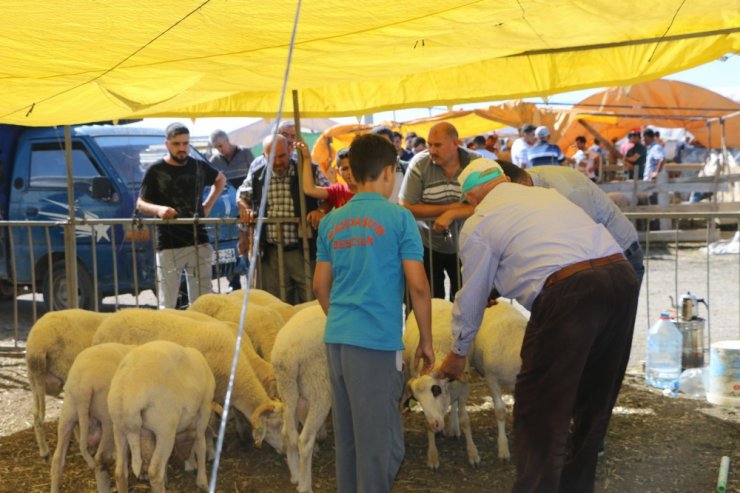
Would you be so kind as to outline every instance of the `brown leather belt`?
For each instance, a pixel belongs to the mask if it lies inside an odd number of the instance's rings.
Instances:
[[[578,262],[567,266],[551,274],[546,280],[543,288],[547,288],[577,273],[587,270],[615,263],[616,262],[626,260],[623,253],[617,253],[605,257]]]

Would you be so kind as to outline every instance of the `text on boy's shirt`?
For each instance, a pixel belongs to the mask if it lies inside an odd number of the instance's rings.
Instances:
[[[341,249],[374,244],[374,235],[352,237],[347,239],[340,239],[334,240],[335,235],[339,232],[348,228],[354,227],[368,229],[372,230],[376,236],[382,236],[385,232],[384,227],[373,219],[366,217],[354,217],[342,221],[334,226],[328,233],[328,238],[332,243],[334,249]]]

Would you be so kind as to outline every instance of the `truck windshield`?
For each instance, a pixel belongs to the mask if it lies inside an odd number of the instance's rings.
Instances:
[[[165,156],[167,152],[164,143],[164,136],[154,135],[119,135],[117,136],[99,136],[94,138],[96,142],[109,161],[114,165],[118,173],[130,189],[138,189],[145,173],[149,166],[159,159]]]

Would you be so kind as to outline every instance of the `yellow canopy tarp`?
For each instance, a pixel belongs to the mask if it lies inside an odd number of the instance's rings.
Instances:
[[[698,141],[707,146],[719,147],[721,143],[721,128],[717,118],[725,117],[727,146],[740,148],[740,104],[709,90],[687,83],[669,80],[656,80],[625,87],[614,87],[594,94],[575,104],[572,110],[585,118],[598,115],[609,116],[613,121],[599,122],[591,120],[590,125],[607,139],[621,138],[634,128],[640,129],[648,125],[672,128],[684,128],[693,134]],[[561,148],[565,149],[574,142],[576,135],[588,135],[585,128],[577,122],[577,117],[562,122],[558,129],[560,137],[557,141]],[[707,125],[707,119],[711,120],[711,125]]]
[[[359,115],[388,109],[512,99],[598,86],[637,83],[708,62],[730,52],[740,52],[740,11],[737,0],[667,0],[662,2],[594,0],[495,0],[471,2],[467,0],[378,0],[366,3],[349,0],[303,0],[287,88],[297,90],[302,112],[307,117]],[[3,31],[0,41],[0,122],[36,126],[152,116],[274,116],[278,107],[297,1],[159,0],[93,1],[7,0],[3,4]]]

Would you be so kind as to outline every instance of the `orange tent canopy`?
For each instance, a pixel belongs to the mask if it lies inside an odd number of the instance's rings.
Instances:
[[[648,125],[672,128],[686,128],[694,137],[705,146],[720,147],[721,131],[718,118],[726,118],[726,137],[728,147],[740,147],[740,104],[709,90],[688,83],[661,79],[629,86],[614,87],[594,94],[574,105],[572,110],[583,115],[614,115],[615,123],[605,123],[595,122],[589,123],[607,139],[621,138],[634,128],[642,128]],[[574,118],[559,129],[560,139],[556,142],[564,149],[571,145],[577,135],[588,135],[587,130]]]

